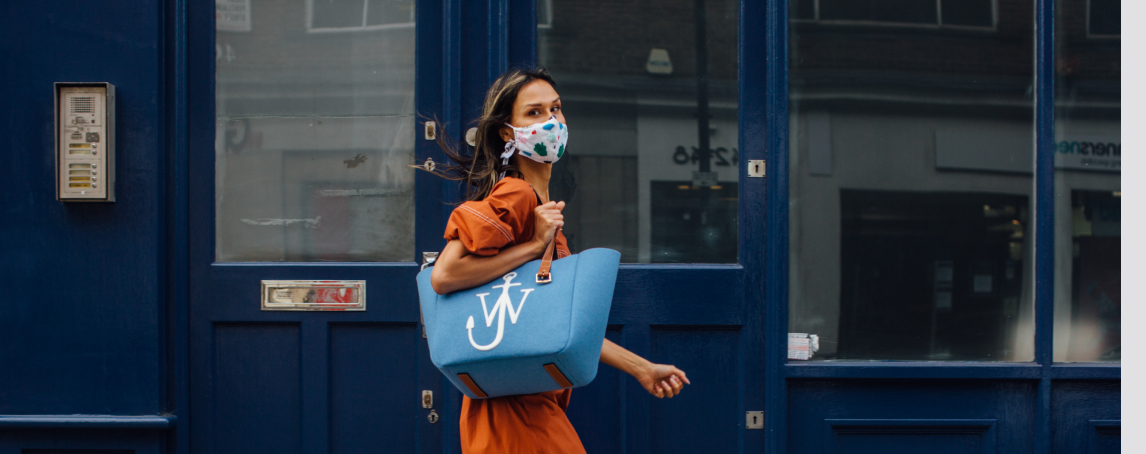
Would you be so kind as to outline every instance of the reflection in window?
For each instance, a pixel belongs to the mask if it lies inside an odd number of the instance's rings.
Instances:
[[[315,27],[371,26],[393,20],[410,21],[412,2],[286,1],[256,3],[228,0],[229,13],[217,31],[216,90],[216,261],[411,261],[414,257],[413,170],[413,111],[414,35],[412,27],[378,30],[372,33],[311,34],[302,26],[308,18]]]
[[[1101,0],[1059,0],[1056,5],[1055,152],[1055,314],[1054,361],[1119,361],[1121,357],[1121,300],[1120,289],[1121,205],[1120,76],[1119,3]]]
[[[795,3],[790,31],[790,187],[789,272],[790,332],[818,334],[821,348],[813,359],[1029,361],[1033,359],[1033,253],[1030,217],[1033,159],[1033,80],[1032,1],[998,0],[998,19],[994,1],[940,2],[877,0],[850,2],[821,0]],[[828,27],[808,19],[926,25],[931,27]],[[937,25],[995,27],[989,35],[975,29],[940,29]]]
[[[903,25],[985,27],[994,27],[996,5],[995,0],[964,0],[944,2],[940,0],[793,0],[790,7],[792,19],[799,20],[833,22],[838,23]]]
[[[1087,3],[1087,34],[1093,37],[1116,37],[1120,36],[1120,11],[1121,3],[1117,0],[1089,0]]]
[[[836,358],[880,359],[988,359],[1008,352],[1003,321],[1016,318],[1023,293],[1024,245],[1028,217],[1026,196],[983,192],[872,191],[841,189],[841,271],[840,330]]]
[[[538,1],[538,62],[553,73],[571,131],[568,155],[556,164],[550,190],[553,200],[567,200],[565,232],[574,251],[603,246],[621,251],[623,262],[654,263],[678,262],[731,263],[737,262],[738,100],[737,76],[738,2],[734,0],[703,0],[680,3],[590,2],[578,0]]]
[[[552,14],[552,0],[537,0],[536,4],[537,6],[537,15],[538,22],[537,24],[539,28],[551,28],[553,19]]]
[[[313,31],[344,31],[385,28],[397,26],[413,26],[414,18],[414,0],[308,0],[308,30]]]

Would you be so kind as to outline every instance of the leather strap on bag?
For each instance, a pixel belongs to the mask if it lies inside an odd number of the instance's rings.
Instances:
[[[556,228],[552,239],[547,246],[538,272],[536,276],[536,282],[542,284],[549,283],[552,281],[550,271],[552,262],[555,251],[554,251],[557,238],[560,228]],[[538,206],[542,205],[543,203],[539,193],[534,190]]]
[[[543,255],[542,261],[536,276],[536,282],[542,284],[549,283],[553,280],[550,273],[557,236],[560,230],[558,227],[554,232],[553,239],[549,242]]]

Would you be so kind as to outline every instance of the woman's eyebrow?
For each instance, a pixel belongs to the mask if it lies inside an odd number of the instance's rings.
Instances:
[[[532,104],[527,104],[523,106],[525,107],[540,106],[543,104],[541,103],[530,103]],[[560,101],[560,98],[557,98],[550,102],[552,103],[556,103]]]

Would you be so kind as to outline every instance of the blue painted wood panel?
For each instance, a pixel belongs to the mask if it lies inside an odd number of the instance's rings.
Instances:
[[[844,454],[891,453],[972,454],[992,454],[996,452],[995,420],[960,420],[956,419],[940,420],[918,419],[826,419],[825,423],[824,452]]]
[[[976,452],[1033,453],[1035,399],[1037,383],[1031,380],[1015,381],[978,380],[974,381],[939,380],[791,380],[789,384],[788,434],[789,452],[801,453],[854,452],[921,452],[913,449],[905,451],[880,451],[885,448],[926,446],[926,452]]]
[[[1091,440],[1091,452],[1097,454],[1115,454],[1121,452],[1121,439],[1120,434],[1121,424],[1120,420],[1109,421],[1097,420],[1099,421],[1092,420],[1091,423],[1093,430],[1090,435]]]
[[[629,376],[612,367],[600,364],[596,378],[588,385],[574,390],[567,415],[578,434],[587,452],[599,453],[622,452],[625,427],[623,421],[624,409],[623,405],[626,380],[633,380]],[[612,326],[606,332],[606,338],[624,347],[621,326]]]
[[[212,446],[199,448],[205,452],[226,453],[249,452],[257,447],[261,452],[290,453],[302,453],[300,432],[318,430],[324,428],[304,428],[301,423],[300,374],[300,330],[297,324],[220,324],[216,325],[213,346],[214,360],[212,364],[214,398],[211,424]]]
[[[0,173],[0,287],[12,289],[0,309],[0,414],[159,414],[162,401],[160,308],[163,302],[163,191],[164,109],[162,99],[161,2],[145,1],[113,4],[81,3],[67,5],[39,2],[5,2],[0,11],[0,78],[6,86],[0,91],[0,155],[5,163]],[[53,85],[57,81],[105,81],[116,85],[117,147],[117,201],[113,203],[62,203],[55,200]]]
[[[1085,453],[1090,454],[1120,452],[1121,400],[1121,383],[1117,381],[1055,381],[1052,386],[1052,402],[1051,415],[1053,426],[1053,436],[1052,447],[1054,453]]]
[[[330,328],[329,380],[330,398],[330,453],[376,452],[381,448],[391,452],[416,452],[415,439],[408,435],[416,432],[421,406],[411,404],[420,394],[417,384],[417,367],[411,367],[411,352],[416,351],[421,332],[420,327],[414,324],[332,324]]]
[[[21,429],[17,430],[0,430],[0,454],[118,454],[122,453],[137,454],[156,454],[168,452],[164,445],[164,432],[149,430],[67,429]]]
[[[667,453],[738,452],[744,423],[743,413],[738,413],[740,392],[739,327],[706,326],[702,327],[654,327],[652,331],[653,354],[651,361],[673,364],[685,371],[692,382],[680,396],[650,401],[653,448],[652,452]],[[647,391],[642,397],[648,399]]]

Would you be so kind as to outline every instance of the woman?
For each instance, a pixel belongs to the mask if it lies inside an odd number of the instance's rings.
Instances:
[[[478,122],[475,145],[472,156],[463,154],[441,134],[438,144],[457,165],[445,166],[434,174],[467,183],[467,200],[451,214],[444,237],[449,241],[434,265],[430,280],[437,293],[444,294],[485,284],[530,261],[540,258],[549,242],[555,239],[557,259],[571,255],[562,233],[564,202],[549,200],[549,182],[553,163],[564,155],[567,131],[554,81],[544,69],[510,71],[497,78],[487,93],[482,115]],[[534,394],[472,400],[464,396],[459,425],[463,453],[516,453],[549,452],[581,453],[586,452],[565,413],[570,401],[571,389]],[[670,365],[654,364],[605,339],[602,346],[601,361],[633,376],[651,394],[659,398],[676,396],[689,381],[684,372]]]

